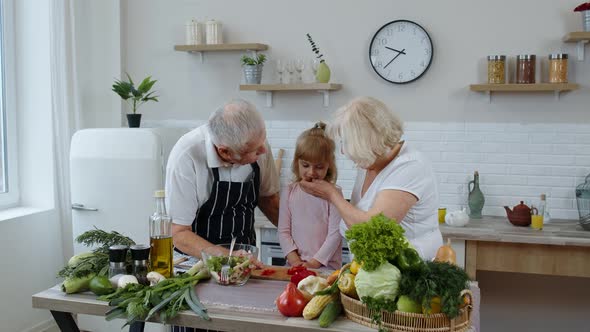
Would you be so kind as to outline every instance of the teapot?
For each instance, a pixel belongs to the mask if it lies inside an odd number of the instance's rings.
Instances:
[[[445,215],[445,223],[449,225],[449,226],[458,227],[462,227],[466,225],[469,221],[469,217],[467,211],[468,210],[464,207],[460,210],[450,212]]]
[[[521,200],[519,205],[514,206],[512,210],[507,206],[504,206],[507,214],[508,219],[513,225],[518,226],[529,226],[531,223],[531,214],[536,208],[531,209],[526,205]]]

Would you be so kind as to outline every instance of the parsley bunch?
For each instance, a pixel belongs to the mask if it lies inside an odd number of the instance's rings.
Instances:
[[[427,262],[423,269],[408,272],[403,274],[400,283],[399,294],[405,294],[428,309],[430,309],[430,304],[433,297],[438,296],[441,298],[441,311],[446,314],[449,318],[455,318],[459,313],[459,308],[462,301],[460,294],[464,289],[468,288],[469,278],[465,271],[456,265],[445,262],[435,262]]]
[[[403,250],[408,247],[408,243],[404,236],[404,229],[393,219],[389,219],[381,213],[372,217],[366,222],[353,225],[345,234],[348,241],[350,250],[354,255],[356,260],[363,263],[362,268],[367,271],[373,271],[382,264],[388,261],[394,260]]]

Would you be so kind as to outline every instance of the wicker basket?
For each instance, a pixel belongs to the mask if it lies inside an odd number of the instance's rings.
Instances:
[[[471,316],[472,306],[468,305],[459,311],[459,315],[453,319],[449,319],[445,314],[441,313],[428,315],[415,313],[407,313],[399,311],[391,312],[381,311],[382,328],[394,332],[463,332],[468,330],[471,325]],[[360,301],[341,293],[341,301],[347,318],[357,323],[374,328],[380,328],[372,322],[374,310],[369,310],[366,305]],[[466,295],[470,297],[469,303],[473,303],[472,294],[470,290],[462,290],[461,296]],[[341,270],[344,271],[345,267]]]

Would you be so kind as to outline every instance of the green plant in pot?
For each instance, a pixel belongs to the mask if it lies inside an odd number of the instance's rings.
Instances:
[[[111,89],[130,105],[132,109],[132,113],[128,113],[127,116],[128,124],[130,128],[134,128],[140,127],[141,114],[137,113],[137,110],[140,106],[149,101],[153,101],[158,102],[158,96],[154,95],[155,91],[150,91],[157,81],[151,79],[151,76],[146,77],[136,88],[134,83],[130,75],[126,73],[128,81],[120,80],[115,80],[115,81]]]
[[[266,54],[257,54],[253,56],[244,55],[241,57],[241,61],[244,73],[245,83],[248,84],[260,84],[261,82],[263,65],[267,59]]]
[[[312,48],[312,51],[316,54],[316,58],[320,60],[320,62],[317,68],[316,75],[316,81],[320,83],[329,83],[331,74],[330,69],[323,58],[323,54],[320,52],[319,48],[315,43],[312,38],[308,32],[307,37],[309,42]]]

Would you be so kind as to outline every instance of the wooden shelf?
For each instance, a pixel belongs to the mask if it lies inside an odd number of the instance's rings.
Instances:
[[[273,101],[273,92],[305,91],[316,91],[323,94],[323,101],[324,107],[329,107],[329,92],[339,90],[342,88],[342,84],[330,83],[307,83],[305,84],[250,84],[240,85],[239,89],[242,91],[257,91],[266,92],[267,99],[266,103],[267,107],[272,107]]]
[[[579,62],[584,60],[584,45],[590,41],[590,32],[582,31],[578,32],[571,32],[565,35],[562,40],[567,43],[577,43],[577,54]]]
[[[210,44],[188,45],[175,45],[174,48],[177,51],[193,53],[199,53],[201,62],[205,61],[204,60],[203,52],[215,52],[238,51],[250,51],[254,52],[259,51],[264,51],[268,49],[268,45],[259,43],[236,43],[232,44],[226,43],[228,44]]]
[[[471,91],[481,92],[485,92],[489,95],[489,100],[491,103],[491,93],[494,92],[554,92],[557,100],[559,97],[559,93],[566,91],[571,91],[579,89],[579,84],[573,83],[538,83],[534,84],[473,84],[469,86]]]
[[[202,52],[225,51],[263,51],[268,49],[268,45],[264,44],[256,43],[238,43],[234,44],[210,44],[188,45],[175,45],[174,48],[176,51],[193,52]]]

